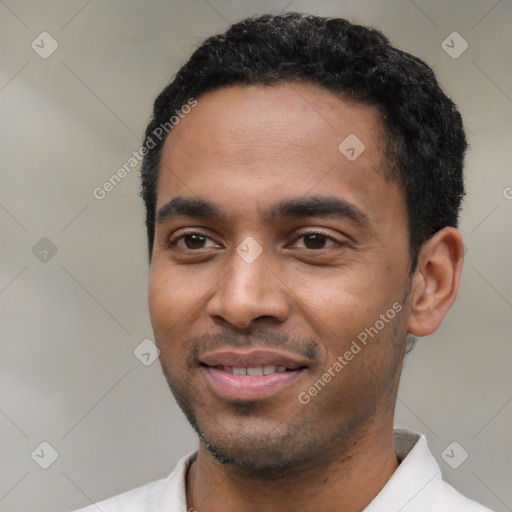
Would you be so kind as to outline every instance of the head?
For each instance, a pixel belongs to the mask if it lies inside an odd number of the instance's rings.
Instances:
[[[150,258],[150,312],[163,369],[176,399],[210,451],[222,462],[257,468],[282,466],[323,453],[364,431],[391,422],[407,332],[423,337],[436,329],[456,297],[462,259],[462,242],[456,226],[464,190],[462,171],[466,143],[460,115],[438,85],[432,70],[420,60],[391,46],[380,32],[342,20],[292,14],[247,19],[206,40],[156,99],[152,119],[146,130],[142,183]],[[232,361],[271,367],[279,359],[288,366],[286,381],[265,392],[237,391],[224,378]]]
[[[385,143],[390,165],[386,175],[400,184],[405,195],[407,206],[411,269],[415,268],[419,247],[436,232],[447,226],[457,227],[459,211],[464,193],[463,166],[466,143],[461,117],[454,104],[441,90],[432,70],[421,60],[392,46],[382,33],[374,29],[353,24],[343,19],[330,19],[293,13],[280,16],[267,15],[242,21],[230,27],[226,33],[210,37],[197,50],[155,101],[153,117],[147,128],[144,146],[147,150],[142,169],[142,195],[146,209],[146,222],[150,259],[154,238],[156,194],[162,150],[174,116],[178,123],[183,106],[209,91],[237,84],[242,85],[305,82],[312,83],[359,103],[374,106],[379,112],[385,128]]]

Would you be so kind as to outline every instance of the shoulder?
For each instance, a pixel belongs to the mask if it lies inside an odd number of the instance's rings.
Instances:
[[[455,511],[460,512],[492,512],[490,509],[466,497],[452,487],[447,482],[441,481],[439,487],[438,496],[432,496],[432,500],[434,506],[433,510],[441,512],[451,512]]]
[[[194,453],[180,459],[174,470],[165,478],[151,482],[113,497],[100,501],[76,510],[75,512],[124,512],[152,512],[156,510],[162,510],[163,505],[168,512],[181,512],[186,509],[186,496],[185,487],[186,473],[189,466],[196,454]]]
[[[395,440],[395,450],[400,463],[397,469],[388,482],[370,505],[364,512],[379,512],[387,510],[400,510],[404,512],[463,512],[491,512],[489,509],[464,496],[443,480],[441,469],[427,445],[427,441],[424,435],[412,431],[396,429],[394,434]]]
[[[98,509],[104,512],[139,512],[151,510],[151,505],[154,501],[156,496],[161,492],[162,488],[165,483],[166,479],[161,479],[128,491],[118,495],[90,505],[80,509],[74,512],[98,512]]]

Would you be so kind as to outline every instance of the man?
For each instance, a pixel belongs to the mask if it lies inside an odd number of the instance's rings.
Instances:
[[[463,259],[463,243],[456,225],[464,191],[462,170],[466,143],[460,114],[439,87],[431,70],[420,60],[392,47],[380,32],[341,20],[294,14],[248,19],[205,41],[156,100],[153,118],[146,131],[142,177],[151,266],[149,288],[150,313],[163,371],[176,400],[199,436],[199,451],[181,460],[170,476],[84,509],[107,511],[340,511],[487,511],[446,484],[422,434],[393,430],[394,409],[404,354],[414,339],[435,332],[456,298]]]

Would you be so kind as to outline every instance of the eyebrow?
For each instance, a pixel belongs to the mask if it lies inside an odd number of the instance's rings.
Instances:
[[[332,196],[310,196],[306,197],[300,197],[281,201],[272,206],[265,214],[266,217],[273,221],[285,218],[328,217],[333,218],[350,220],[358,224],[366,226],[370,224],[369,217],[357,207],[348,201]]]
[[[360,209],[348,201],[332,196],[309,196],[282,200],[261,212],[264,218],[274,222],[286,218],[330,217],[328,218],[346,219],[363,226],[368,226],[370,222],[369,217]],[[161,207],[158,211],[156,217],[156,222],[160,224],[180,216],[222,220],[226,218],[226,214],[215,204],[203,198],[188,198],[177,196]]]
[[[175,217],[183,216],[204,218],[219,219],[223,218],[221,210],[213,203],[204,199],[198,198],[186,198],[177,196],[162,206],[157,212],[156,219],[156,223],[161,224]]]

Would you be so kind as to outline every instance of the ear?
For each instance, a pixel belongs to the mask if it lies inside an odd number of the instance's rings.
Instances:
[[[452,305],[458,292],[464,256],[464,248],[461,233],[453,227],[446,227],[435,234],[422,246],[418,258],[418,263],[412,278],[411,299],[411,308],[408,327],[408,332],[419,337],[429,335],[436,330]]]

